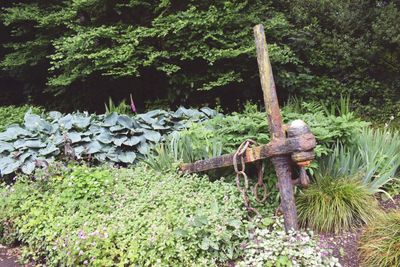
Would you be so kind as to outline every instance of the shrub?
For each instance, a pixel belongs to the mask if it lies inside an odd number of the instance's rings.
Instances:
[[[387,214],[383,214],[371,223],[363,233],[360,239],[360,245],[361,259],[366,266],[383,267],[396,266],[400,266],[400,212],[392,212]]]
[[[82,266],[87,264],[93,266],[214,266],[218,263],[237,257],[240,249],[239,245],[246,236],[245,211],[242,207],[242,200],[235,186],[221,181],[212,183],[201,177],[191,175],[179,175],[173,172],[162,174],[140,165],[133,169],[121,169],[76,167],[58,170],[50,176],[36,175],[36,183],[22,179],[18,179],[15,186],[1,189],[0,217],[1,225],[7,229],[5,238],[14,236],[26,246],[24,255],[38,261],[46,262],[46,266]]]
[[[226,116],[219,115],[198,125],[193,126],[182,134],[206,140],[214,137],[219,139],[223,145],[223,151],[229,153],[234,152],[242,142],[247,139],[252,139],[260,143],[264,144],[269,142],[270,136],[267,119],[267,115],[263,112],[260,112],[255,105],[247,104],[243,112],[239,113],[235,112]],[[317,140],[317,144],[316,152],[318,157],[331,151],[331,147],[338,142],[350,143],[354,134],[361,130],[365,126],[369,123],[360,120],[351,112],[346,113],[336,116],[333,114],[327,114],[323,106],[319,104],[302,102],[302,109],[299,111],[290,106],[283,109],[282,115],[285,123],[297,119],[302,119],[309,125]]]
[[[83,159],[95,162],[101,162],[110,161],[121,164],[131,164],[136,159],[148,153],[151,144],[157,143],[163,140],[165,135],[175,130],[179,130],[189,126],[193,122],[199,122],[215,115],[215,111],[205,107],[200,110],[181,108],[174,112],[169,112],[161,110],[155,110],[132,117],[115,113],[97,116],[84,113],[78,113],[63,115],[58,112],[50,112],[48,120],[40,116],[29,113],[25,114],[25,123],[23,127],[17,126],[11,126],[4,132],[0,134],[0,169],[1,175],[10,174],[20,169],[23,173],[30,174],[34,170],[38,162],[51,161],[55,158],[62,159]]]
[[[41,114],[44,112],[44,108],[26,105],[18,107],[14,106],[8,106],[0,107],[0,132],[5,131],[6,127],[12,124],[23,124],[24,120],[24,114],[30,110],[31,110],[31,113],[36,114]]]
[[[296,198],[296,202],[299,220],[302,227],[309,227],[317,231],[326,232],[333,232],[337,233],[343,231],[349,230],[366,223],[370,222],[378,213],[378,206],[376,200],[370,194],[368,190],[359,180],[342,178],[343,179],[337,179],[326,177],[318,177],[309,187],[298,194]]]
[[[256,228],[250,232],[248,243],[242,244],[244,248],[244,257],[238,264],[238,266],[248,267],[269,266],[308,266],[312,267],[319,266],[341,266],[336,258],[329,256],[329,252],[323,249],[319,248],[317,243],[313,238],[312,232],[291,232],[287,235],[283,229],[281,220],[276,220],[272,226],[268,227]]]

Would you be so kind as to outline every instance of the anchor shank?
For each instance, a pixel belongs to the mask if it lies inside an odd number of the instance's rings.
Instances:
[[[260,24],[253,27],[257,54],[257,60],[259,68],[260,79],[263,92],[265,105],[267,113],[272,140],[277,139],[285,139],[285,133],[282,126],[282,119],[279,107],[273,75],[268,53],[267,45],[263,26]],[[285,229],[288,233],[289,230],[298,230],[297,212],[294,197],[292,182],[292,169],[290,165],[290,157],[286,155],[273,157],[272,160],[278,179],[278,185],[281,196],[281,205],[285,222]]]

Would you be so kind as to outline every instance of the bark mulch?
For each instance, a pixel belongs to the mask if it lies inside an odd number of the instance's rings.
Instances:
[[[334,256],[338,258],[343,267],[360,267],[360,260],[358,250],[358,244],[359,238],[362,232],[362,228],[361,228],[351,232],[345,232],[338,234],[321,234],[319,235],[321,247],[326,248],[331,250]],[[383,210],[387,211],[394,210],[400,211],[400,195],[396,195],[393,200],[380,200],[379,204]]]

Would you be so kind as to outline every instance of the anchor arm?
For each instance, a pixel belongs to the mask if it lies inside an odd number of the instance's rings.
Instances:
[[[312,151],[316,145],[316,141],[314,135],[311,133],[304,133],[300,135],[283,139],[274,139],[269,143],[265,145],[249,148],[245,150],[244,157],[244,162],[247,163],[253,162],[267,158],[283,155],[288,155],[292,154],[297,155],[301,152],[310,152],[302,156],[301,161],[311,160],[315,157]],[[223,167],[232,166],[234,154],[229,154],[209,159],[197,161],[193,163],[183,164],[179,167],[181,171],[189,173],[200,172]]]

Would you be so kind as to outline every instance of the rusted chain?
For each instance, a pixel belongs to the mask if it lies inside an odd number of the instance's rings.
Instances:
[[[247,192],[249,188],[249,183],[247,174],[245,172],[245,165],[244,154],[247,148],[251,147],[253,145],[258,145],[254,140],[248,139],[241,144],[238,148],[233,157],[233,166],[236,173],[236,184],[238,189],[241,194],[246,208],[250,212],[252,212],[259,216],[260,214],[257,209],[251,206]],[[257,163],[257,167],[258,179],[253,191],[253,193],[255,196],[256,200],[260,202],[264,202],[268,197],[267,188],[263,181],[264,167],[264,163]],[[261,187],[263,191],[263,195],[262,199],[259,198],[257,189]],[[238,162],[238,158],[240,158],[240,167],[239,169]],[[241,177],[243,180],[243,187],[241,184]]]

